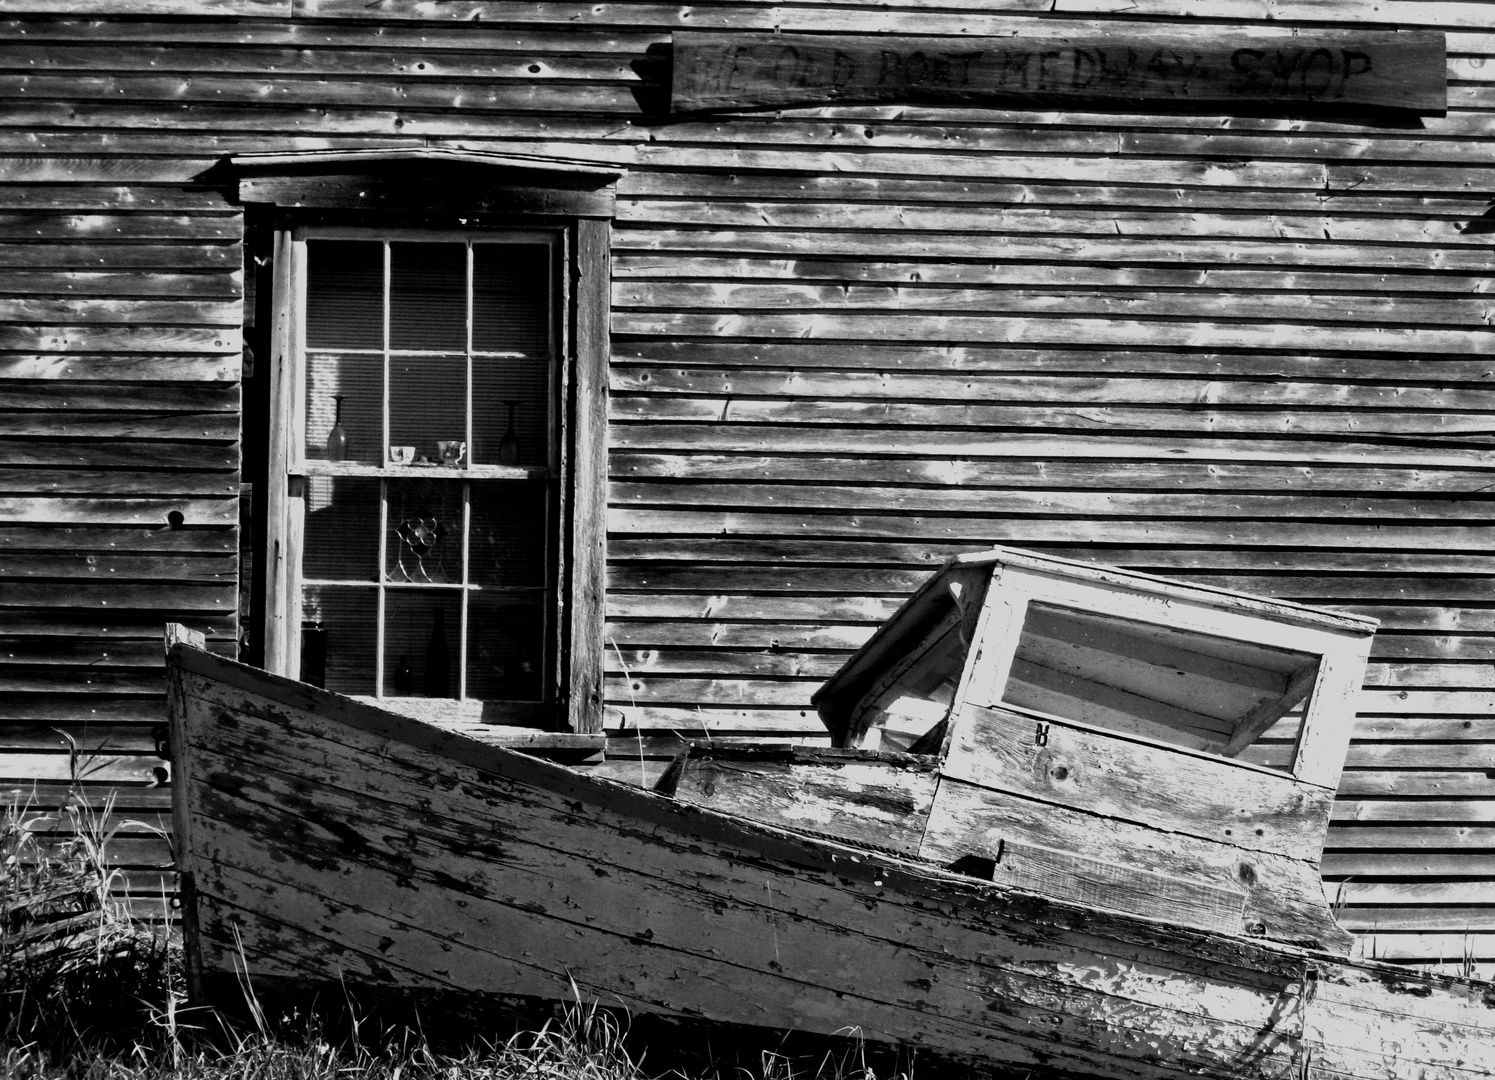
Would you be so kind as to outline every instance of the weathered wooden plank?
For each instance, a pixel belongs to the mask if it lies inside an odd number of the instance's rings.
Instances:
[[[157,16],[214,16],[287,17],[292,14],[292,0],[166,0],[136,0],[130,10],[130,15]],[[0,12],[33,15],[41,13],[53,14],[119,16],[119,6],[105,0],[0,0]]]
[[[1037,235],[1177,239],[1295,240],[1326,243],[1437,244],[1453,247],[1477,244],[1480,233],[1467,227],[1484,212],[1478,205],[1464,205],[1454,214],[1432,215],[1422,206],[1408,206],[1401,217],[1366,214],[1355,202],[1308,205],[1295,214],[1278,196],[1247,214],[1203,207],[1146,206],[1154,200],[1116,192],[1110,206],[1094,188],[1082,206],[1064,202],[1047,206],[1034,188],[1008,184],[1022,199],[1022,206],[998,199],[991,205],[978,204],[967,191],[966,203],[953,206],[887,200],[822,203],[805,198],[775,201],[734,198],[674,199],[651,195],[618,203],[619,222],[633,228],[697,226],[720,230],[868,230],[1020,237]],[[1033,285],[1069,279],[1095,283],[1105,272],[1097,267],[1054,268],[1025,280],[1013,277],[1011,264],[933,270],[928,280]],[[879,126],[879,141],[916,144],[929,138],[931,151],[966,142],[961,128],[906,128]],[[1196,283],[1209,267],[1179,269],[1170,275],[1163,267],[1147,267],[1137,276],[1163,285]],[[857,139],[865,133],[848,125],[825,125],[825,131],[805,128],[804,141]],[[989,149],[1013,151],[1016,144],[1032,143],[1031,133],[1004,129]],[[1329,264],[1299,273],[1354,285],[1355,276]],[[871,269],[846,275],[852,280],[885,280],[887,261],[875,258]],[[1237,155],[1270,153],[1268,139],[1252,138],[1251,145],[1232,148]],[[692,261],[729,270],[732,261],[720,256],[696,256]],[[633,257],[666,278],[677,275],[642,253]],[[1097,135],[1094,150],[1115,152],[1115,134]],[[1169,147],[1136,147],[1137,152],[1161,154]],[[700,270],[686,266],[679,272],[688,277],[702,277]],[[785,137],[782,124],[771,129],[777,140]],[[1273,288],[1258,276],[1256,288]],[[1115,268],[1112,279],[1131,268]],[[1252,271],[1232,271],[1244,278]]]
[[[134,580],[146,579],[185,582],[234,582],[237,576],[237,560],[235,554],[226,552],[203,555],[171,554],[117,554],[112,551],[86,554],[49,551],[23,552],[0,546],[0,573],[8,581],[42,578],[51,579]]]
[[[1129,264],[1304,267],[1354,265],[1377,270],[1442,269],[1452,271],[1482,271],[1488,268],[1489,256],[1473,247],[1468,249],[1285,239],[1278,241],[1176,237],[1086,237],[1005,235],[922,231],[903,233],[838,231],[693,229],[619,229],[615,242],[625,251],[662,251],[727,255],[756,254],[784,257],[803,255],[844,257],[1015,260],[1098,262]],[[1314,347],[1302,341],[1288,340],[1285,348]]]
[[[628,677],[609,676],[605,681],[609,701],[645,702],[649,704],[718,706],[729,705],[795,707],[808,710],[810,697],[819,684],[819,679],[786,680],[671,677],[634,672]]]
[[[1483,327],[1495,306],[1489,300],[1386,295],[1372,296],[1336,293],[1226,294],[1218,290],[1172,291],[1117,290],[1059,286],[1034,289],[998,288],[955,289],[930,286],[843,285],[643,282],[616,284],[613,304],[620,309],[801,311],[805,310],[1002,315],[1044,315],[1060,310],[1079,316],[1107,315],[1121,318],[1246,319],[1335,324],[1446,327]]]
[[[1411,386],[1259,379],[1170,379],[1165,382],[1152,377],[1078,377],[1055,374],[1032,375],[969,373],[934,374],[891,372],[805,372],[754,368],[663,367],[615,365],[610,375],[610,386],[616,393],[633,393],[807,397],[823,399],[903,400],[925,402],[960,399],[976,402],[1025,400],[1037,403],[1207,405],[1211,407],[1313,405],[1355,408],[1435,409],[1444,411],[1489,409],[1495,395],[1484,389],[1456,386]]]
[[[1193,572],[1258,570],[1263,572],[1348,571],[1364,575],[1393,574],[1487,574],[1495,572],[1495,558],[1474,553],[1407,551],[1364,551],[1352,553],[1315,550],[1289,550],[1227,546],[1203,547],[1171,545],[1148,548],[1101,544],[1078,545],[1029,543],[1025,546],[1060,558],[1120,566],[1171,577]],[[935,568],[946,559],[970,550],[970,546],[937,541],[905,544],[870,540],[816,540],[767,537],[755,539],[658,537],[646,540],[618,538],[611,550],[614,566],[636,561],[765,564],[784,566],[800,563],[834,564],[848,561],[867,568]]]
[[[146,469],[169,476],[174,472],[223,471],[235,469],[239,462],[238,447],[231,445],[214,445],[180,439],[99,439],[87,441],[55,441],[24,437],[0,438],[0,465],[15,466],[87,469]]]
[[[1422,824],[1385,824],[1337,823],[1326,839],[1326,851],[1367,851],[1388,849],[1407,850],[1456,851],[1463,849],[1489,850],[1495,837],[1495,829],[1481,825],[1464,824],[1439,826],[1429,826]]]
[[[110,554],[120,550],[141,554],[152,552],[173,552],[229,553],[237,551],[236,540],[230,529],[169,529],[152,523],[142,527],[130,528],[31,525],[0,527],[0,549],[9,552],[27,552],[61,554],[64,559],[69,552]],[[155,632],[159,637],[160,627]]]
[[[235,491],[230,499],[217,499],[169,497],[152,499],[108,498],[22,497],[0,498],[0,523],[9,524],[23,523],[93,525],[136,525],[150,523],[162,528],[170,527],[238,524],[238,495]],[[180,515],[172,521],[171,514]]]
[[[146,270],[152,274],[198,271],[237,272],[241,267],[242,249],[238,243],[184,244],[127,243],[109,244],[87,242],[81,238],[69,243],[36,244],[22,242],[0,243],[0,265],[14,271],[37,266],[50,271]],[[60,158],[70,164],[74,159]]]
[[[856,482],[905,485],[924,484],[969,488],[1152,489],[1175,491],[1274,491],[1287,497],[1303,492],[1329,491],[1418,493],[1473,493],[1487,488],[1492,474],[1484,470],[1306,467],[1263,463],[1151,461],[1001,458],[996,460],[905,455],[885,457],[828,455],[812,456],[758,454],[654,453],[620,451],[610,455],[610,468],[614,478],[715,481]]]
[[[1308,466],[1352,464],[1416,468],[1441,467],[1489,467],[1486,452],[1445,440],[1414,448],[1394,440],[1351,436],[1346,440],[1313,439],[1309,433],[1300,438],[1215,438],[1194,434],[1160,437],[1161,432],[1122,434],[1085,422],[1087,415],[1104,415],[1088,410],[1062,423],[1063,434],[1006,431],[996,434],[961,427],[944,430],[900,429],[897,442],[901,454],[951,457],[1027,457],[1194,460],[1286,463]],[[667,449],[826,454],[887,454],[888,437],[884,432],[846,427],[759,427],[722,421],[719,413],[711,422],[651,424],[615,418],[611,444],[620,449]]]
[[[110,325],[106,324],[25,324],[0,324],[0,347],[8,351],[29,352],[129,352],[240,353],[243,347],[242,329],[238,326],[224,325],[207,327]]]
[[[810,678],[828,678],[837,672],[847,657],[844,653],[824,656],[801,653],[776,653],[764,651],[736,651],[721,649],[686,652],[668,652],[657,649],[641,650],[614,648],[604,655],[604,668],[608,673],[629,676],[637,674],[779,677]]]
[[[152,356],[130,354],[97,356],[70,354],[43,353],[30,355],[13,354],[0,359],[0,380],[46,380],[173,383],[224,382],[238,381],[242,373],[241,357],[230,355],[199,355],[187,354]]]
[[[6,409],[22,409],[71,411],[100,410],[196,413],[210,411],[238,412],[240,392],[237,384],[224,381],[190,381],[146,384],[52,379],[17,379],[0,382]]]
[[[1338,345],[1357,350],[1396,351],[1442,351],[1458,354],[1484,354],[1493,348],[1483,331],[1411,327],[1354,329],[1295,321],[1259,326],[1246,322],[1234,323],[1089,318],[1051,319],[1014,314],[985,317],[952,315],[864,314],[855,317],[834,312],[809,314],[755,313],[734,314],[660,313],[624,309],[614,315],[614,329],[618,334],[704,336],[729,333],[736,337],[913,340],[1076,344],[1083,343],[1134,345],[1149,342],[1162,347],[1247,348],[1301,347],[1327,349]]]
[[[1490,779],[1483,770],[1433,769],[1379,771],[1368,769],[1349,770],[1343,775],[1339,791],[1341,796],[1389,797],[1452,797],[1467,798],[1487,797],[1490,793]]]
[[[1286,775],[1276,776],[1079,729],[1055,721],[1048,724],[1045,745],[1034,744],[1032,717],[1002,710],[968,707],[972,718],[958,729],[963,735],[951,749],[943,774],[986,788],[1011,793],[1034,801],[1034,813],[1043,814],[1046,806],[1065,806],[1112,818],[1254,850],[1313,860],[1329,814],[1334,793],[1305,786]],[[1171,778],[1167,789],[1160,789],[1156,778],[1164,773]]]
[[[0,298],[0,322],[51,323],[60,320],[75,321],[82,324],[137,323],[153,323],[186,326],[234,326],[243,322],[243,305],[235,300],[98,299],[82,297],[40,298],[36,297]]]
[[[62,685],[45,695],[30,693],[0,693],[0,721],[11,723],[44,724],[52,722],[81,722],[85,721],[159,723],[165,718],[165,701],[159,694],[83,694],[74,686]]]
[[[202,447],[202,443],[234,443],[239,433],[238,415],[233,412],[154,412],[142,411],[86,412],[56,409],[48,411],[28,412],[0,411],[0,441],[6,437],[97,438],[181,441],[194,444],[189,452],[195,455],[201,447],[209,456],[221,453],[221,448]]]
[[[29,608],[50,607],[78,609],[112,613],[133,611],[231,613],[236,605],[235,591],[230,584],[204,585],[179,584],[167,581],[124,583],[117,581],[70,581],[45,583],[0,581],[0,608]]]
[[[827,833],[842,842],[853,842],[915,856],[934,797],[937,775],[928,761],[864,760],[854,752],[743,750],[699,746],[678,759],[665,785],[675,801],[707,808],[737,818],[767,823],[800,831]]]
[[[1247,190],[1149,185],[1119,186],[1105,182],[1028,184],[976,178],[954,182],[936,177],[851,176],[826,172],[791,174],[658,171],[631,173],[620,182],[621,207],[637,199],[689,199],[731,207],[737,200],[755,200],[774,205],[787,201],[812,201],[845,212],[848,207],[937,203],[954,208],[974,203],[996,208],[1019,206],[1106,206],[1131,208],[1252,210],[1277,213],[1332,210],[1335,215],[1375,214],[1402,217],[1477,217],[1485,208],[1472,195],[1366,192],[1355,188],[1324,193],[1277,189]],[[1171,130],[1205,127],[1212,132],[1221,128],[1222,118],[1140,116],[1117,113],[1082,113],[1013,110],[961,112],[947,108],[923,111],[907,106],[856,109],[838,108],[824,118],[841,123],[856,119],[878,123],[938,122],[941,131],[959,132],[967,124],[989,125],[998,117],[1004,126],[1075,125],[1122,128],[1165,125]],[[1246,126],[1283,133],[1319,129],[1314,121],[1233,117],[1222,122],[1227,130]],[[664,266],[646,256],[636,256],[641,269]],[[796,111],[796,117],[818,116],[814,112]],[[1322,125],[1327,130],[1343,131],[1341,125]]]
[[[239,212],[231,210],[223,213],[165,214],[146,212],[122,214],[61,214],[53,212],[0,212],[0,240],[29,242],[76,240],[90,244],[112,241],[154,241],[203,240],[236,243],[241,235],[242,227]]]
[[[161,783],[167,774],[166,763],[155,755],[125,755],[109,753],[81,754],[74,762],[67,753],[47,752],[31,754],[0,752],[0,778],[32,778],[44,782],[69,782],[75,779],[96,783]],[[136,838],[120,837],[120,845],[108,844],[108,853],[114,862],[131,863],[147,861],[161,865],[171,863],[169,843],[161,836],[145,842]],[[162,679],[155,680],[159,689]]]
[[[827,0],[791,0],[780,15],[784,30],[823,29],[849,33],[859,31],[996,34],[1043,25],[1039,20],[1021,17],[1023,13],[1114,15],[1117,5],[1107,0],[1005,0],[1000,10],[953,11],[934,0],[913,0],[895,5],[883,2],[838,5]],[[755,11],[728,9],[686,12],[660,5],[536,3],[517,5],[489,0],[472,0],[448,6],[419,4],[393,8],[383,16],[391,21],[452,22],[468,21],[501,22],[504,16],[522,22],[550,22],[590,16],[603,25],[707,26],[713,29],[762,30],[762,21]],[[1364,16],[1360,4],[1317,0],[1231,0],[1211,9],[1211,21],[1197,31],[1214,30],[1214,19],[1247,23],[1263,20],[1341,21]],[[1488,29],[1483,5],[1476,2],[1423,3],[1418,0],[1393,0],[1375,10],[1388,26]],[[296,14],[328,19],[366,19],[356,0],[296,0]],[[1197,18],[1198,12],[1184,0],[1151,0],[1126,12],[1140,16]],[[1078,23],[1067,19],[1048,24],[1048,33],[1059,34]]]
[[[1425,822],[1495,823],[1495,790],[1486,798],[1450,799],[1355,799],[1341,798],[1334,803],[1332,819],[1335,823],[1387,822],[1393,823]],[[1362,899],[1358,902],[1400,902]]]
[[[695,507],[756,507],[787,512],[796,509],[833,509],[845,512],[873,511],[894,512],[967,513],[977,510],[992,513],[1098,516],[1221,518],[1282,518],[1393,519],[1414,515],[1424,521],[1489,521],[1495,517],[1495,500],[1464,497],[1449,499],[1411,499],[1294,495],[1222,494],[1176,491],[1166,494],[1105,491],[1093,493],[1044,490],[951,487],[866,487],[826,484],[814,487],[791,484],[680,484],[615,482],[609,486],[609,503],[616,506]]]
[[[1479,550],[1495,540],[1495,532],[1484,526],[1411,525],[1389,520],[1380,523],[1352,524],[1281,521],[1256,525],[1245,519],[1218,522],[1184,519],[1160,522],[1127,519],[1089,520],[1078,518],[1015,520],[1007,518],[981,518],[965,515],[931,515],[927,518],[868,514],[750,512],[746,510],[677,511],[622,508],[610,516],[610,528],[618,533],[739,536],[773,536],[907,538],[930,535],[931,529],[970,548],[1006,543],[1019,544],[1097,541],[1126,544],[1175,543],[1188,546],[1231,542],[1243,545],[1354,548],[1414,547],[1420,544],[1456,550]],[[1473,623],[1417,623],[1452,630],[1473,628]]]
[[[215,495],[238,497],[239,480],[236,472],[221,470],[213,472],[178,470],[167,473],[148,472],[100,471],[80,472],[70,468],[59,469],[13,468],[0,467],[0,492],[31,492],[55,495],[163,496],[168,497]]]
[[[1353,35],[1318,30],[1292,38],[1258,35],[1209,42],[1123,26],[1103,36],[1058,39],[902,38],[883,35],[833,38],[792,35],[733,35],[678,32],[674,34],[671,108],[674,112],[862,101],[1004,104],[1011,98],[1095,101],[1301,104],[1357,104],[1440,111],[1446,107],[1443,37],[1435,34]]]

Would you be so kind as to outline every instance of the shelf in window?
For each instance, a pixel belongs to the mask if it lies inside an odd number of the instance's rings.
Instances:
[[[475,465],[467,468],[454,468],[442,466],[380,466],[347,462],[331,462],[319,460],[309,460],[300,468],[289,471],[294,476],[316,476],[411,479],[470,480],[527,480],[548,479],[551,470],[542,466]]]

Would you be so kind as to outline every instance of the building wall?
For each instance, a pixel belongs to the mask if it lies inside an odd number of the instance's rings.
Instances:
[[[261,0],[213,3],[9,3],[0,41],[0,474],[4,783],[55,798],[70,769],[64,734],[91,749],[94,785],[123,784],[134,816],[164,806],[150,728],[160,720],[159,622],[187,616],[228,647],[235,635],[242,216],[202,175],[232,152],[438,143],[625,163],[614,248],[608,665],[613,774],[649,778],[683,735],[821,737],[808,695],[942,557],[997,542],[1343,609],[1382,620],[1324,867],[1371,954],[1495,971],[1495,654],[1490,253],[1495,164],[1495,3],[1227,0],[710,4]],[[1447,30],[1449,114],[1399,126],[1319,120],[908,106],[809,108],[663,123],[659,48],[677,28],[975,35],[1141,24],[1206,36],[1244,25]],[[160,851],[143,835],[133,857],[146,866]]]

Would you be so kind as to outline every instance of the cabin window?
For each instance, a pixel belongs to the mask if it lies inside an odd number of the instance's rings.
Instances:
[[[1091,610],[1034,600],[1028,601],[1000,703],[1228,757],[1236,756],[1273,724],[1293,711],[1304,712],[1321,663],[1316,654],[1190,631]]]
[[[595,730],[593,703],[573,700],[572,674],[589,660],[569,655],[573,619],[590,614],[567,602],[576,578],[572,552],[597,518],[574,485],[576,400],[571,353],[576,283],[572,238],[565,227],[381,232],[308,226],[282,232],[276,242],[277,357],[270,395],[272,462],[281,461],[283,498],[269,530],[272,570],[267,576],[266,666],[316,685],[436,719],[446,715],[490,723]]]

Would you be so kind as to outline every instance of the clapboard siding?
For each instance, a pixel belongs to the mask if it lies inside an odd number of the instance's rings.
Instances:
[[[52,806],[71,782],[90,794],[118,791],[117,814],[140,815],[168,777],[152,732],[163,720],[164,684],[160,665],[162,620],[179,619],[210,633],[218,649],[234,648],[239,482],[240,376],[243,322],[240,217],[217,193],[183,186],[73,183],[54,161],[49,183],[0,184],[0,401],[0,773],[8,794],[39,807]],[[125,834],[111,856],[126,866],[168,863],[161,837]],[[160,875],[132,874],[129,885],[161,899]]]
[[[608,698],[609,774],[649,781],[685,734],[823,740],[807,697],[943,557],[997,541],[1315,603],[1382,618],[1324,867],[1369,952],[1410,962],[1495,964],[1494,821],[1495,500],[1490,196],[1495,186],[1495,3],[1021,0],[963,8],[942,2],[604,3],[249,0],[234,5],[0,4],[0,742],[0,779],[55,800],[66,777],[65,734],[103,750],[88,783],[158,807],[159,623],[182,617],[230,649],[237,636],[240,370],[246,312],[242,216],[204,176],[226,153],[444,143],[625,164],[615,225],[610,420]],[[1430,28],[1448,32],[1449,113],[1398,126],[1331,117],[1165,115],[1113,110],[899,106],[813,108],[659,123],[667,67],[648,51],[678,29],[958,35],[1096,32],[1121,22],[1203,37],[1247,28]],[[1279,725],[1263,752],[1283,755],[1291,727]],[[131,866],[162,857],[140,836]]]

